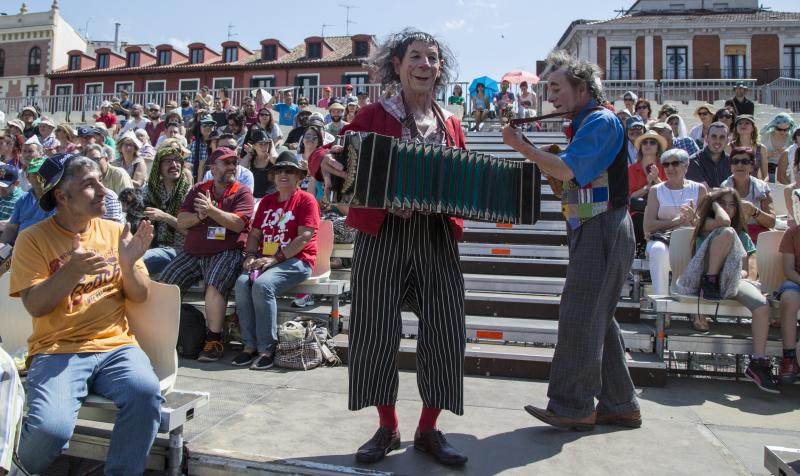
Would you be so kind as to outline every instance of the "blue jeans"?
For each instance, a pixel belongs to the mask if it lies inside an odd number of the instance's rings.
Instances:
[[[244,347],[255,348],[260,352],[273,353],[277,343],[277,295],[288,290],[307,279],[312,274],[312,267],[296,258],[291,258],[279,264],[269,268],[261,274],[251,286],[248,274],[241,274],[235,284],[235,294],[236,310],[239,320]]]
[[[177,251],[171,247],[159,247],[157,248],[151,248],[146,251],[143,257],[144,262],[149,274],[160,274],[166,266],[177,256]]]
[[[145,468],[146,459],[160,424],[160,407],[163,400],[160,394],[159,381],[146,354],[138,347],[126,346],[109,352],[95,353],[37,355],[33,358],[27,378],[28,417],[22,428],[19,450],[20,460],[29,473],[40,473],[47,469],[67,446],[74,429],[79,408],[89,392],[98,394],[113,401],[119,410],[113,430],[105,468],[105,475],[141,475]]]

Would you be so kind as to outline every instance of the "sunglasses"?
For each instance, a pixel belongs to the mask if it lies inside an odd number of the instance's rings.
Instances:
[[[268,117],[272,114],[268,113],[260,113],[259,116],[262,117]]]
[[[304,102],[299,102],[298,105],[302,106],[306,106],[310,103]]]
[[[730,201],[720,200],[718,203],[723,206],[728,207],[736,207],[736,205],[737,205],[735,201]]]
[[[204,128],[213,128],[214,126],[215,125],[211,124],[205,123],[207,124],[201,124],[201,127]]]
[[[156,108],[152,108],[148,110],[151,112],[160,112],[160,109]]]
[[[295,173],[294,169],[290,168],[281,168],[273,170],[276,175],[286,174],[288,175],[292,175]]]
[[[783,133],[787,133],[790,129],[790,127],[782,128],[780,128],[776,127],[775,130]]]
[[[709,116],[710,114],[710,113],[706,111],[702,111],[697,114],[700,116]]]
[[[642,106],[637,107],[636,110],[649,110],[649,107],[647,106],[642,105]]]
[[[732,165],[751,165],[753,164],[753,160],[748,158],[743,158],[745,159],[732,159],[731,162]]]
[[[658,143],[658,141],[654,139],[647,139],[642,141],[642,145],[657,145]]]
[[[667,168],[673,167],[677,168],[683,164],[683,162],[679,160],[678,161],[666,162],[662,162],[662,166],[666,169]]]

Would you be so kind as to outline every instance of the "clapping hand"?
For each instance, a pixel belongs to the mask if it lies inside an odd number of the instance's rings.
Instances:
[[[214,206],[210,196],[210,194],[207,190],[206,192],[197,195],[194,200],[194,206],[196,211],[201,219],[207,218],[209,212]]]
[[[170,216],[162,210],[156,208],[150,207],[145,207],[144,214],[147,219],[151,221],[163,221],[165,217]]]
[[[749,217],[752,216],[755,211],[755,206],[750,202],[746,200],[741,200],[741,212],[745,217]]]
[[[73,270],[81,276],[88,275],[95,275],[99,274],[105,270],[107,265],[105,258],[83,248],[80,242],[80,235],[76,234],[73,238],[72,249],[69,262],[64,266]]]
[[[147,220],[142,220],[139,225],[137,231],[133,236],[130,232],[130,223],[126,224],[120,237],[118,249],[119,251],[119,260],[121,266],[131,266],[143,256],[149,247],[154,235],[153,230],[153,225]]]

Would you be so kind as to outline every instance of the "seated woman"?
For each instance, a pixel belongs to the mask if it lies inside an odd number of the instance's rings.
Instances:
[[[276,296],[302,282],[311,275],[317,251],[317,232],[320,220],[320,212],[316,201],[312,195],[299,189],[298,185],[307,173],[293,152],[285,151],[279,155],[272,172],[277,191],[264,197],[259,203],[247,241],[247,256],[243,264],[244,273],[237,280],[235,286],[236,307],[244,346],[243,351],[233,359],[232,364],[236,366],[250,365],[250,369],[263,370],[272,367],[274,353],[277,343],[277,307]]]
[[[479,131],[482,124],[488,117],[490,108],[491,100],[485,93],[485,86],[482,84],[477,84],[475,93],[471,97],[471,106],[475,120],[475,124],[472,130]]]
[[[459,105],[463,106],[465,99],[463,95],[463,90],[459,84],[454,85],[452,91],[452,95],[448,99],[448,105]]]
[[[155,159],[147,182],[144,188],[145,204],[144,215],[154,224],[154,235],[150,248],[146,252],[143,259],[150,275],[159,273],[176,257],[178,252],[182,249],[184,240],[184,232],[177,228],[177,216],[181,206],[191,186],[190,176],[184,172],[184,151],[179,147],[168,144],[159,149]]]
[[[738,193],[730,188],[720,188],[709,193],[699,206],[698,217],[691,243],[693,258],[678,281],[677,286],[681,292],[695,293],[707,300],[734,299],[752,312],[752,337],[753,353],[745,373],[761,390],[778,394],[777,383],[773,377],[770,362],[765,353],[769,326],[769,307],[765,297],[753,282],[756,278],[754,266],[748,266],[748,261],[754,259],[755,247],[746,231],[746,215]]]
[[[800,310],[800,228],[792,225],[784,234],[779,247],[779,252],[782,253],[783,268],[786,279],[778,293],[780,300],[780,323],[783,346],[783,356],[780,368],[780,383],[791,384],[796,381],[800,368],[798,364],[796,351],[797,343],[797,317]]]
[[[672,230],[681,227],[693,227],[696,222],[696,208],[707,192],[706,187],[700,183],[685,179],[689,161],[689,154],[681,149],[672,149],[663,153],[660,159],[666,173],[667,180],[652,187],[649,192],[644,217],[644,233],[649,237],[646,248],[654,295],[668,295],[670,266],[669,261],[669,237]],[[697,317],[692,321],[696,330],[708,330],[707,324],[703,325]]]
[[[751,175],[755,154],[752,148],[733,148],[730,158],[732,175],[722,183],[721,187],[734,188],[742,199],[742,212],[747,221],[747,232],[753,242],[757,243],[758,234],[773,228],[775,224],[775,214],[769,187],[767,183]]]
[[[308,121],[312,114],[310,110],[299,111],[295,118],[295,124],[293,129],[288,134],[284,144],[289,150],[297,150],[302,140],[304,132],[308,126]]]
[[[785,187],[783,191],[788,214],[788,222],[789,226],[796,225],[793,195],[793,191],[800,188],[800,147],[793,149],[792,154],[789,158],[791,162],[792,171],[791,175],[792,181]]]
[[[792,132],[792,143],[780,156],[777,167],[776,181],[783,184],[788,184],[793,181],[793,176],[788,173],[788,169],[792,166],[796,152],[800,146],[800,126]]]
[[[240,161],[240,166],[250,169],[254,177],[254,183],[253,194],[254,198],[258,199],[275,191],[274,183],[269,180],[268,175],[271,168],[276,161],[278,155],[271,138],[266,131],[254,126],[249,132],[251,143],[247,143],[242,147],[246,154]]]
[[[798,129],[797,125],[791,115],[787,113],[779,113],[761,130],[760,134],[763,139],[763,143],[766,149],[768,162],[768,169],[770,177],[769,181],[776,182],[776,172],[781,157],[793,143],[792,136],[794,132]]]
[[[636,162],[628,167],[628,187],[631,200],[630,211],[636,237],[637,248],[640,252],[646,244],[643,227],[644,213],[648,195],[652,187],[667,179],[664,169],[658,159],[667,147],[667,142],[665,138],[653,131],[648,131],[635,139],[634,144],[637,154]]]
[[[123,168],[128,174],[131,177],[134,187],[139,188],[143,186],[147,178],[147,168],[144,160],[139,154],[142,145],[133,131],[128,131],[122,136],[117,144],[119,157],[112,165]]]

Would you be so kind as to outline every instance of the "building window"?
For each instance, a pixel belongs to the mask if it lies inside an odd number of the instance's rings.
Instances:
[[[4,50],[0,49],[0,77],[4,76],[4,68],[5,58],[5,54]]]
[[[665,70],[663,75],[663,79],[688,79],[688,48],[684,46],[668,46],[666,49],[666,55]]]
[[[368,74],[345,74],[342,79],[342,83],[352,85],[354,90],[354,94],[358,94],[362,92],[367,92],[367,88],[365,86],[369,81]]]
[[[307,59],[318,59],[322,57],[322,50],[321,43],[317,42],[312,43],[307,43]]]
[[[295,86],[297,86],[297,98],[303,96],[309,99],[310,104],[316,104],[318,97],[319,76],[315,75],[298,75],[295,79]]]
[[[238,60],[238,48],[236,47],[225,47],[224,52],[224,60],[227,64],[228,63],[234,62]]]
[[[132,52],[128,53],[127,63],[127,67],[138,67],[140,64],[140,53],[138,52]]]
[[[100,69],[108,68],[109,64],[109,54],[105,53],[106,54],[99,54],[97,57],[97,68]]]
[[[39,47],[32,47],[29,53],[28,66],[28,75],[40,75],[41,55],[41,51]]]
[[[195,79],[185,80],[179,80],[179,89],[181,93],[185,93],[189,94],[193,97],[196,92],[198,91],[200,86],[199,81]]]
[[[273,61],[277,59],[277,46],[273,44],[269,45],[262,45],[262,60],[269,61]]]
[[[722,77],[728,79],[743,79],[748,77],[748,72],[746,69],[746,45],[726,45],[725,50],[724,63],[723,68]]]
[[[200,64],[204,62],[204,50],[201,48],[195,48],[191,50],[190,55],[190,60],[191,64]]]
[[[69,70],[79,70],[81,61],[80,60],[80,56],[74,55],[69,57]]]
[[[160,50],[158,53],[158,64],[161,65],[169,65],[171,62],[171,51],[169,50]]]
[[[274,88],[274,77],[252,77],[250,81],[250,88]]]
[[[39,86],[37,85],[27,85],[26,88],[26,97],[31,97],[38,96],[38,90]]]
[[[369,43],[366,41],[355,41],[354,55],[357,57],[365,57],[369,55]]]
[[[629,80],[634,79],[635,74],[632,74],[631,63],[631,48],[627,47],[612,47],[610,50],[610,56],[609,69],[606,75],[606,79],[611,80]]]
[[[781,73],[781,76],[793,78],[800,78],[800,45],[785,45],[783,52],[784,57],[783,59],[784,69]],[[2,62],[2,58],[0,55],[0,63]]]

